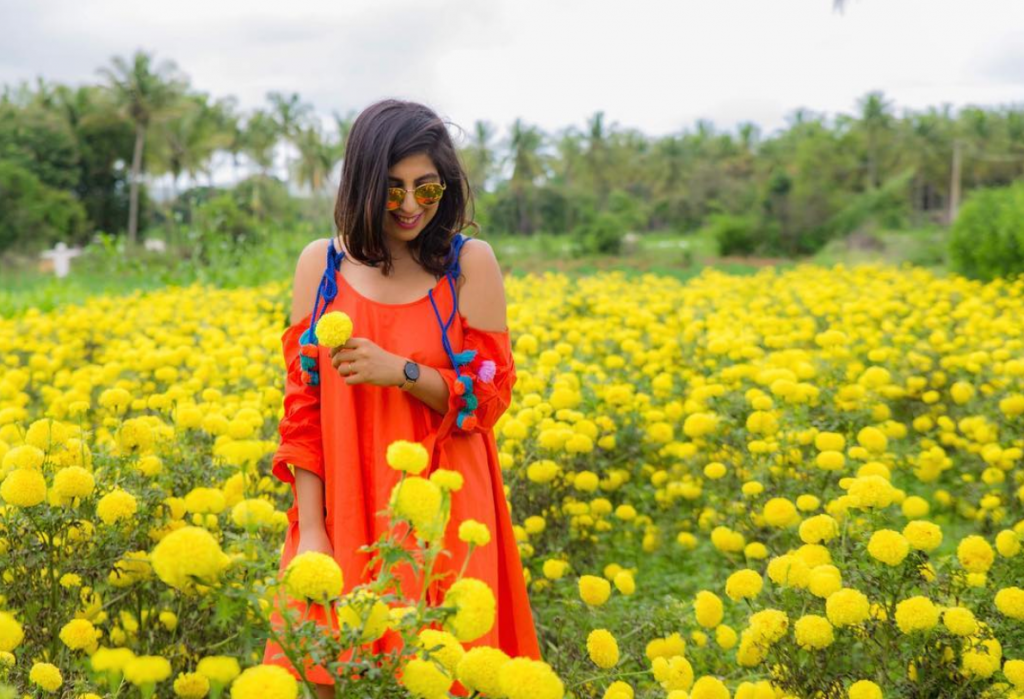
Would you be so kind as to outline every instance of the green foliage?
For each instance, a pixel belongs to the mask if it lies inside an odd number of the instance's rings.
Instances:
[[[762,246],[760,221],[753,215],[744,215],[716,214],[709,217],[709,222],[701,234],[710,235],[716,242],[719,255],[753,255]]]
[[[70,244],[82,241],[87,232],[88,220],[84,209],[71,193],[49,187],[31,172],[10,161],[0,161],[0,251],[18,241],[31,241],[31,247],[38,251],[60,241]]]
[[[870,189],[852,197],[847,205],[830,220],[828,226],[833,237],[842,237],[866,226],[876,226],[889,229],[902,229],[908,227],[910,210],[909,187],[914,174],[914,170],[906,170],[886,181],[879,187]]]
[[[627,225],[622,217],[610,212],[600,212],[587,222],[579,225],[572,230],[571,235],[577,255],[596,254],[606,255],[611,254],[617,254],[621,251],[622,238],[627,229]]]
[[[987,281],[1000,276],[1014,276],[1024,272],[1024,180],[1009,187],[977,190],[967,198],[951,231],[949,253],[950,261],[954,270],[966,276]]]

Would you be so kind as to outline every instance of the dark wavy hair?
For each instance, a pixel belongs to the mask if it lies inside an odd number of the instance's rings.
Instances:
[[[334,215],[337,234],[342,240],[349,255],[361,264],[383,267],[384,275],[390,275],[394,264],[384,239],[383,223],[385,219],[389,168],[409,156],[424,153],[432,160],[446,189],[435,214],[420,234],[408,246],[413,259],[439,279],[443,275],[452,239],[468,225],[479,231],[479,226],[472,220],[473,198],[466,174],[445,122],[430,108],[415,102],[387,99],[372,104],[361,112],[353,123],[346,147]]]

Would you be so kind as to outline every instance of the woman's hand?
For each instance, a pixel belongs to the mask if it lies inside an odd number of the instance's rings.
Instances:
[[[366,337],[351,337],[345,344],[331,349],[332,365],[345,380],[347,385],[360,384],[368,384],[380,386],[399,386],[404,380],[404,369],[405,359],[385,350]]]
[[[320,552],[333,557],[334,554],[332,545],[324,527],[311,527],[307,529],[299,528],[299,544],[296,551],[296,555],[310,551]]]

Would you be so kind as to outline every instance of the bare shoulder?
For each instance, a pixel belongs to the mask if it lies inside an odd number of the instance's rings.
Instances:
[[[500,332],[507,328],[507,307],[504,289],[504,281],[501,269],[493,249],[487,241],[471,238],[461,248],[459,263],[464,279],[458,293],[460,311],[468,324],[478,329]]]
[[[295,324],[311,313],[316,296],[317,289],[326,264],[328,245],[332,243],[331,239],[321,239],[309,243],[300,254],[295,270],[291,314],[291,323]]]

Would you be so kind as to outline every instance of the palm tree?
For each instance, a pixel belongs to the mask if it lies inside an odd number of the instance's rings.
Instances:
[[[187,89],[187,79],[179,73],[174,61],[166,61],[154,70],[153,56],[139,49],[129,61],[120,56],[112,59],[113,66],[100,68],[99,73],[106,78],[115,95],[120,111],[135,127],[135,140],[131,170],[128,234],[129,245],[135,245],[137,238],[139,202],[139,182],[142,175],[143,159],[147,131],[154,119],[160,118],[162,112],[169,109]]]
[[[540,152],[544,142],[543,135],[538,128],[524,124],[521,118],[517,118],[512,126],[508,140],[508,158],[513,166],[510,184],[517,204],[519,232],[525,234],[532,233],[535,227],[532,212],[532,208],[529,204],[538,179],[542,176],[544,167],[543,158]]]
[[[470,183],[474,183],[479,190],[485,190],[486,186],[494,171],[496,159],[493,143],[496,129],[492,122],[478,120],[474,123],[471,141],[464,149],[464,156],[468,170],[467,175]]]
[[[868,178],[870,187],[877,188],[881,179],[879,162],[885,141],[892,128],[893,120],[891,102],[885,100],[882,91],[872,91],[859,101],[861,119],[857,127],[864,133],[868,163]]]
[[[272,115],[278,126],[280,136],[294,144],[299,131],[303,128],[303,123],[311,116],[313,111],[311,105],[303,103],[297,92],[287,96],[275,91],[268,93],[267,97],[272,106]],[[291,171],[290,164],[286,155],[285,168],[287,174]]]
[[[294,164],[294,173],[297,185],[307,185],[313,195],[321,194],[336,162],[335,158],[336,148],[324,135],[319,125],[312,123],[309,127],[301,127],[295,139],[295,144],[298,150],[298,157]]]

